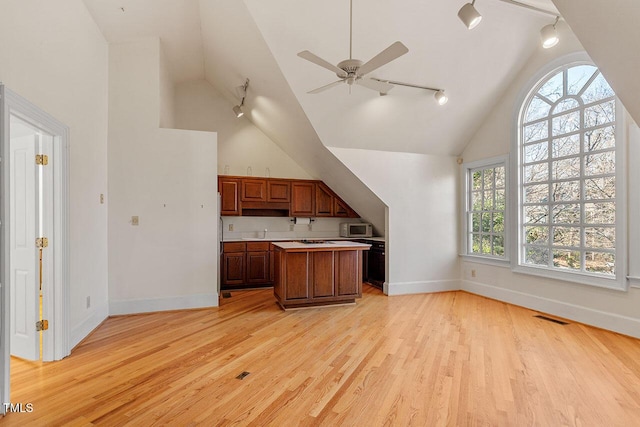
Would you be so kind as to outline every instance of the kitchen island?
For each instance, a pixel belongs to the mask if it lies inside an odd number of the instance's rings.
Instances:
[[[284,309],[326,305],[351,304],[362,295],[362,251],[369,249],[370,245],[348,241],[290,241],[288,242],[273,242],[274,252],[274,294],[279,305]]]

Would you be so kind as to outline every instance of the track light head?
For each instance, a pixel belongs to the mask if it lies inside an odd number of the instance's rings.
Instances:
[[[542,43],[542,47],[546,49],[555,46],[559,41],[559,37],[557,33],[556,26],[559,19],[559,15],[554,23],[555,24],[550,24],[543,27],[540,32],[541,36]]]
[[[470,30],[476,27],[481,21],[482,17],[478,11],[474,7],[475,0],[473,0],[472,3],[468,3],[462,6],[458,12],[458,16],[465,26]]]
[[[439,90],[434,93],[434,97],[439,105],[443,105],[447,103],[448,102],[448,98],[444,92],[443,90]]]
[[[249,85],[249,79],[247,78],[244,84],[237,89],[242,91],[242,99],[240,104],[233,107],[233,111],[238,119],[244,115],[244,114],[242,110],[242,106],[244,106],[244,104],[247,92],[247,89]]]
[[[237,105],[233,107],[233,111],[236,115],[237,118],[239,118],[243,116],[244,114],[240,105]]]

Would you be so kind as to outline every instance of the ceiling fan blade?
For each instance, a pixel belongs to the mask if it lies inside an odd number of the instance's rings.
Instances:
[[[408,48],[401,42],[397,41],[364,64],[358,69],[358,75],[363,76],[403,55],[408,52]]]
[[[312,53],[306,50],[296,54],[300,57],[325,68],[336,73],[340,77],[346,77],[347,73],[343,70],[323,59]]]
[[[393,85],[388,83],[384,82],[377,81],[369,78],[364,77],[356,80],[355,83],[365,87],[385,94],[394,87]]]
[[[344,82],[344,78],[340,80],[336,81],[307,92],[309,94],[314,94],[319,93],[326,90],[338,85],[339,84]]]

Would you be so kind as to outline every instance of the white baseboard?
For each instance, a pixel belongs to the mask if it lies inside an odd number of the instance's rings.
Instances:
[[[388,296],[398,295],[441,292],[450,291],[456,291],[460,289],[460,280],[438,280],[436,281],[426,281],[410,282],[388,283]]]
[[[640,319],[638,319],[588,308],[520,292],[466,280],[462,280],[461,289],[468,292],[549,314],[604,329],[616,332],[640,339]]]
[[[109,315],[118,315],[133,314],[162,311],[201,308],[218,307],[218,296],[214,294],[200,294],[198,295],[192,295],[157,298],[126,300],[113,300],[109,302]]]
[[[70,338],[71,340],[70,345],[70,349],[72,349],[76,346],[103,322],[109,315],[107,304],[103,304],[95,309],[88,318],[87,318],[77,326],[72,329]]]

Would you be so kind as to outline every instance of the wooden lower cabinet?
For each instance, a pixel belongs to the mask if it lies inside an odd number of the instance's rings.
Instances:
[[[308,306],[354,303],[356,298],[361,297],[362,289],[362,250],[327,250],[305,251],[287,251],[276,247],[274,254],[274,294],[280,305],[284,308],[292,308]]]
[[[222,280],[221,287],[222,290],[241,289],[256,287],[265,287],[272,286],[273,282],[273,277],[271,265],[271,259],[270,242],[225,242],[221,259],[221,276]]]

